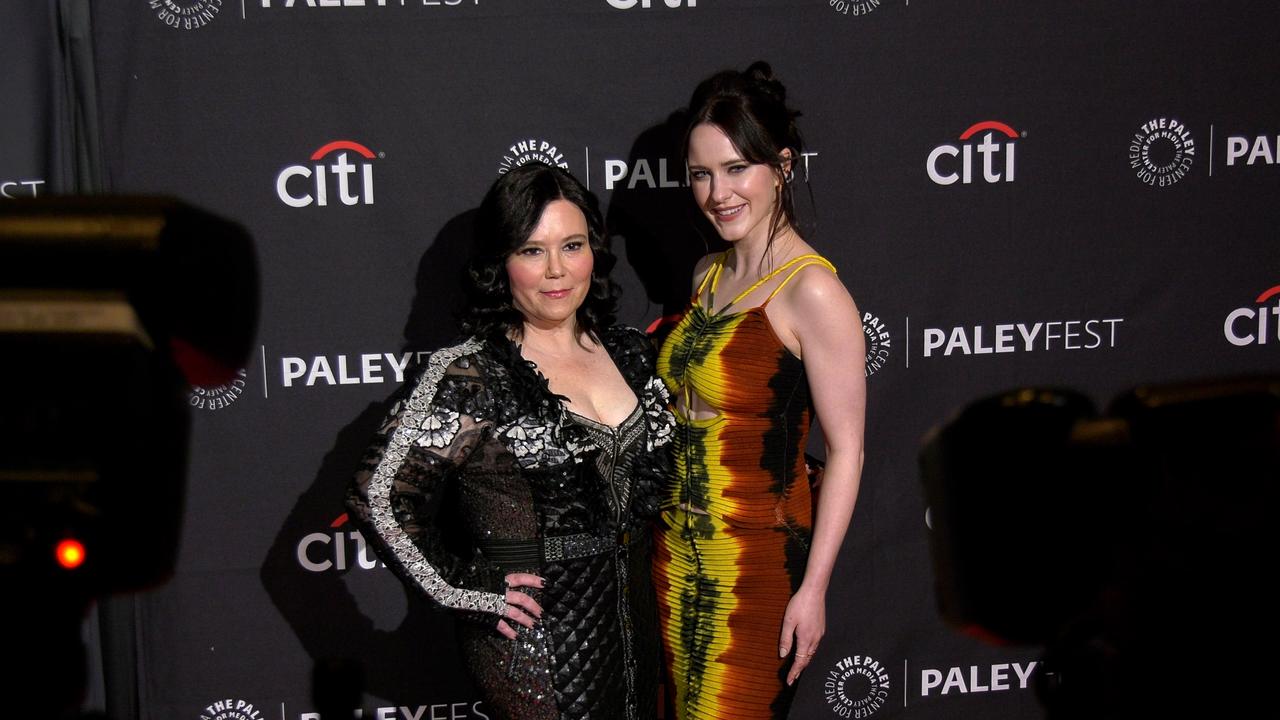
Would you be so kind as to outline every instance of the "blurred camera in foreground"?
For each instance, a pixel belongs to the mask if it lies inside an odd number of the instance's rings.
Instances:
[[[0,610],[7,636],[24,643],[22,669],[6,681],[45,708],[59,707],[81,683],[79,625],[92,600],[112,593],[136,591],[162,583],[171,575],[177,555],[186,472],[189,387],[217,385],[231,380],[245,364],[255,331],[258,308],[258,278],[251,237],[241,226],[171,199],[143,197],[56,197],[0,202],[0,357],[4,357],[3,400],[0,407],[0,574],[4,584]]]

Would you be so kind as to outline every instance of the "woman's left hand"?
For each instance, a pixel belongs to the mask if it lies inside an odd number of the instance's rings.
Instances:
[[[811,590],[802,585],[789,602],[785,611],[779,645],[779,657],[786,657],[794,648],[795,656],[786,679],[787,685],[792,685],[811,661],[825,632],[825,593]]]

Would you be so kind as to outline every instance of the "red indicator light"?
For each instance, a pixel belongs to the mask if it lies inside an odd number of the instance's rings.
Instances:
[[[61,566],[66,569],[74,569],[83,564],[85,557],[85,549],[82,543],[74,539],[66,539],[57,544],[55,551],[56,559]]]

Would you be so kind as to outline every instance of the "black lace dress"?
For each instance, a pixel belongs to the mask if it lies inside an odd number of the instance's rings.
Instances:
[[[669,473],[668,444],[674,424],[664,384],[654,376],[653,346],[641,332],[617,326],[601,334],[605,346],[640,403],[617,428],[597,423],[566,410],[545,380],[505,336],[475,339],[432,353],[419,378],[392,410],[347,497],[351,514],[381,558],[406,582],[440,605],[458,612],[460,649],[493,718],[630,720],[655,717],[659,657],[654,597],[650,577],[650,521],[657,511],[657,489]],[[516,641],[501,636],[494,627],[505,610],[504,576],[512,572],[530,572],[545,578],[545,588],[529,591],[544,609],[542,619],[531,630],[510,622],[520,634]]]

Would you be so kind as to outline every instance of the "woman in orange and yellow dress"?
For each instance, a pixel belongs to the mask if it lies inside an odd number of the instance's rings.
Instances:
[[[805,242],[796,229],[791,189],[802,144],[783,89],[767,64],[758,61],[744,72],[722,71],[699,84],[690,103],[685,149],[694,200],[731,249],[703,258],[695,268],[692,302],[661,347],[657,369],[676,401],[675,478],[663,494],[653,569],[665,650],[669,714],[680,720],[786,718],[798,677],[814,656],[825,630],[825,594],[853,511],[862,467],[865,398],[864,341],[857,307],[830,263]],[[820,504],[814,505],[804,456],[812,413],[820,418],[827,449]]]

